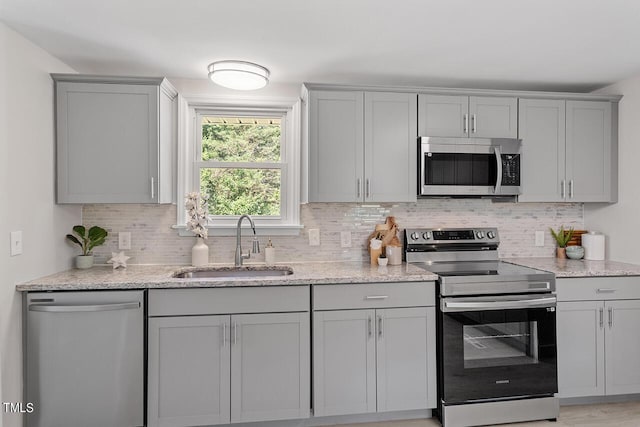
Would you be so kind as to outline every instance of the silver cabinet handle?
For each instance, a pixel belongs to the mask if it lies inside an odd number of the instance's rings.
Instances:
[[[237,343],[237,331],[238,325],[237,327],[237,322],[234,322],[233,327],[233,344],[236,345]]]
[[[151,199],[154,199],[155,197],[155,178],[153,177],[152,176],[150,180],[151,182]]]
[[[372,336],[372,319],[370,315],[368,318],[368,337],[371,338]]]
[[[608,318],[609,328],[611,329],[613,325],[613,309],[614,308],[610,307],[608,309]]]
[[[599,310],[599,325],[602,330],[603,327],[603,314],[604,310],[602,306]]]
[[[388,297],[388,295],[367,295],[369,296],[365,296],[365,300],[380,300],[387,299]]]
[[[501,187],[503,170],[502,169],[502,161],[501,152],[499,147],[495,147],[494,150],[495,155],[497,164],[496,182],[494,192],[495,194],[499,194]]]
[[[365,198],[369,198],[370,196],[370,181],[368,177],[365,181]]]
[[[616,292],[616,289],[610,288],[599,288],[595,291],[598,293],[612,293]]]
[[[359,178],[357,178],[356,182],[356,186],[357,198],[360,198],[361,196],[361,179]]]
[[[569,181],[569,197],[572,198],[574,197],[574,184],[573,179]]]
[[[561,198],[563,199],[565,198],[566,190],[566,184],[565,180],[562,180],[561,183]]]
[[[476,133],[476,114],[473,114],[472,117],[472,133]]]
[[[378,337],[381,338],[383,337],[383,318],[380,314],[378,317]]]
[[[29,306],[29,311],[62,313],[79,312],[94,312],[109,311],[133,309],[137,309],[141,306],[140,302],[128,302],[126,303],[117,303],[93,305],[38,305],[34,304]]]
[[[463,117],[463,132],[464,134],[468,134],[468,114],[464,114]]]
[[[226,345],[226,340],[227,342],[226,335],[226,323],[223,323],[223,333],[222,344],[224,348]]]

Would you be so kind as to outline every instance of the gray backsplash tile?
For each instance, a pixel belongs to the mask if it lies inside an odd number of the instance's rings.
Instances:
[[[303,261],[358,260],[368,259],[366,248],[366,239],[377,223],[383,223],[387,215],[393,215],[401,228],[412,227],[476,227],[493,226],[498,227],[501,239],[499,251],[501,257],[541,257],[552,256],[555,246],[548,229],[562,225],[579,229],[584,228],[583,205],[578,203],[495,203],[486,199],[424,199],[413,203],[383,204],[329,203],[314,203],[301,206],[301,220],[305,227],[298,236],[272,236],[277,262]],[[100,225],[110,232],[107,242],[94,250],[97,263],[103,263],[111,256],[111,252],[117,252],[117,232],[131,231],[132,249],[124,252],[131,257],[129,264],[190,264],[191,249],[196,239],[192,237],[180,237],[175,229],[170,228],[176,223],[176,205],[117,204],[107,205],[96,204],[83,206],[83,221],[85,225]],[[233,263],[236,237],[210,237],[207,242],[210,248],[210,261],[216,263]],[[307,229],[320,228],[321,246],[308,246]],[[340,231],[352,231],[352,248],[340,248]],[[534,247],[535,230],[545,231],[545,247]],[[264,253],[252,257],[252,261],[263,261]],[[244,246],[248,248],[248,239]]]

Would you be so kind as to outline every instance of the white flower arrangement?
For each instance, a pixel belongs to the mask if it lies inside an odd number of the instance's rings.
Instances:
[[[187,194],[185,201],[185,206],[187,213],[188,220],[186,225],[188,230],[194,233],[196,237],[207,239],[208,235],[207,224],[207,208],[208,196],[202,196],[197,192],[192,192]]]

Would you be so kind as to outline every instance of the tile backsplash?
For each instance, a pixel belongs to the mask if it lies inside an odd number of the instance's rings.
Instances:
[[[366,240],[377,223],[383,223],[386,216],[393,215],[401,229],[408,227],[479,227],[494,226],[498,228],[501,240],[499,251],[501,257],[542,257],[553,256],[555,244],[549,232],[549,227],[557,228],[561,225],[578,229],[584,228],[583,205],[578,203],[495,203],[486,199],[423,199],[414,203],[382,204],[330,203],[314,203],[301,206],[301,221],[305,225],[298,236],[270,236],[276,249],[276,262],[307,261],[351,260],[367,259]],[[106,244],[94,249],[97,263],[103,263],[118,251],[117,232],[131,232],[132,249],[124,252],[131,257],[129,264],[191,264],[191,248],[196,240],[192,237],[181,237],[175,229],[177,205],[113,204],[109,205],[95,204],[83,206],[83,221],[85,225],[100,225],[110,232]],[[207,242],[210,248],[210,263],[233,263],[236,237],[212,237]],[[320,229],[320,246],[308,246],[308,229]],[[340,248],[340,231],[351,231],[352,243],[351,248]],[[545,247],[534,247],[536,229],[545,232]],[[249,233],[244,229],[243,248],[251,248]],[[264,261],[262,253],[252,256],[251,261]],[[268,236],[260,236],[263,248]]]

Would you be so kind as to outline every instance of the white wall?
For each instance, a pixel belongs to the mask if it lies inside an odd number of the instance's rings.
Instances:
[[[640,214],[640,170],[638,163],[640,156],[640,121],[638,117],[640,113],[640,76],[636,76],[599,90],[597,93],[606,94],[623,94],[619,107],[619,200],[617,204],[607,205],[595,204],[597,205],[585,204],[585,227],[590,230],[602,231],[607,237],[607,259],[618,261],[640,264],[640,251],[638,247],[640,236],[639,218]]]
[[[81,206],[57,206],[54,202],[54,189],[55,141],[54,136],[53,83],[48,73],[74,71],[0,22],[0,269],[2,280],[0,284],[0,345],[2,402],[22,402],[22,382],[21,295],[15,292],[15,285],[20,282],[70,268],[74,252],[64,239],[65,234],[75,224],[81,223]],[[20,229],[23,233],[23,255],[10,257],[9,232]],[[3,414],[4,427],[16,427],[23,424],[19,415]]]

